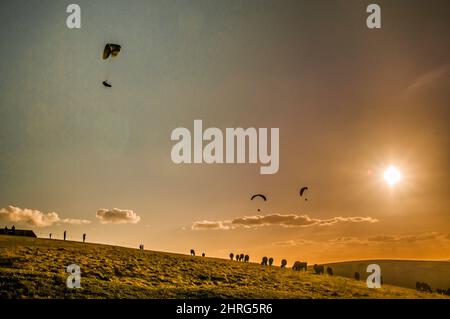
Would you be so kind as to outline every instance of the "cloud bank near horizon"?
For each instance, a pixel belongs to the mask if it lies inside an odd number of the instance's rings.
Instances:
[[[379,221],[373,217],[334,217],[326,219],[321,219],[311,218],[307,215],[287,214],[288,215],[278,214],[270,214],[268,215],[264,215],[246,216],[224,221],[210,221],[206,220],[194,222],[191,227],[192,230],[228,230],[240,227],[248,228],[277,225],[284,227],[300,227],[323,226],[330,226],[339,223],[375,223]]]
[[[57,213],[53,212],[45,213],[38,210],[25,208],[24,209],[10,205],[6,208],[0,208],[0,222],[12,223],[16,223],[20,225],[32,227],[48,227],[58,223],[70,224],[75,225],[82,225],[92,223],[88,220],[69,218],[61,219]]]

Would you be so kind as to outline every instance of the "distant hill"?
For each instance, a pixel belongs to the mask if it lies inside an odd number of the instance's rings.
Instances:
[[[335,275],[353,278],[355,272],[359,272],[362,278],[366,279],[368,274],[366,271],[368,264],[377,264],[380,266],[383,280],[383,283],[409,288],[415,288],[416,282],[424,282],[430,285],[433,290],[450,288],[450,263],[446,261],[424,261],[402,260],[365,260],[361,261],[351,261],[326,264],[326,266],[331,266]]]
[[[55,240],[10,236],[0,236],[0,298],[210,298],[214,297],[219,298],[444,298],[438,294],[420,293],[415,290],[386,285],[379,289],[368,289],[364,282],[336,276],[316,275],[309,272],[296,272],[292,270],[215,258],[201,257],[126,248],[114,246]],[[66,289],[66,267],[74,263],[81,267],[81,289]]]

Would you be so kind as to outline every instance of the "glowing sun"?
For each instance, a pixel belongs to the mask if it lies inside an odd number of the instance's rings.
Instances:
[[[393,166],[389,166],[384,172],[383,176],[386,182],[391,186],[393,186],[397,184],[402,178],[401,172],[395,167]]]

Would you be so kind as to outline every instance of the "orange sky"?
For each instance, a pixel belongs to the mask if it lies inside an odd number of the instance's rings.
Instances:
[[[8,46],[0,56],[0,225],[33,228],[41,237],[61,238],[63,230],[68,230],[68,239],[78,240],[87,232],[87,240],[136,247],[143,243],[147,249],[187,253],[192,248],[211,256],[226,258],[230,252],[248,253],[254,262],[265,256],[315,262],[376,258],[450,259],[449,162],[449,91],[450,77],[448,1],[377,1],[382,9],[382,29],[369,31],[366,26],[366,1],[222,1],[187,1],[182,3],[135,1],[132,7],[122,2],[78,1],[82,11],[82,27],[79,31],[65,28],[65,4],[50,0],[31,4],[4,0],[0,5],[0,36]],[[177,165],[171,161],[171,131],[179,126],[192,129],[194,119],[201,119],[205,128],[280,128],[280,170],[274,175],[259,175],[259,164]],[[124,49],[115,60],[102,61],[101,52],[106,42],[120,43]],[[390,188],[381,176],[390,164],[400,169],[403,179]],[[251,194],[266,193],[268,202],[249,201]],[[308,202],[299,197],[299,187],[308,186]],[[110,91],[101,86],[101,82],[106,79],[114,84]]]

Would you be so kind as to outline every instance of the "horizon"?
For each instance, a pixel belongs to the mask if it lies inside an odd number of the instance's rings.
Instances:
[[[394,261],[417,262],[450,262],[450,259],[426,259],[384,258],[369,258],[365,259],[341,260],[329,261],[323,263],[324,265],[331,264],[352,263],[356,262],[379,261]],[[71,243],[88,244],[114,247],[138,250],[140,249],[133,246],[124,246],[105,243],[99,242],[88,242],[90,241],[83,242],[82,240],[70,239],[47,238],[38,236],[36,239],[39,239],[51,241],[58,241]],[[144,247],[144,251],[152,252],[157,253],[163,253],[178,255],[190,256],[189,250],[185,252],[169,251],[162,251],[150,249]],[[195,255],[203,258],[208,258],[224,260],[230,260],[229,256],[211,256],[205,255],[204,257],[200,255]],[[261,264],[262,255],[255,259],[250,255],[249,263]],[[290,267],[299,259],[287,260],[287,266]],[[308,268],[314,264],[322,264],[319,262],[311,261],[313,262],[308,262]],[[280,261],[275,259],[274,260],[274,264],[273,266],[277,267]],[[265,257],[271,257],[269,254]],[[16,229],[19,230],[26,230],[24,229]],[[200,252],[196,252],[196,254]]]

